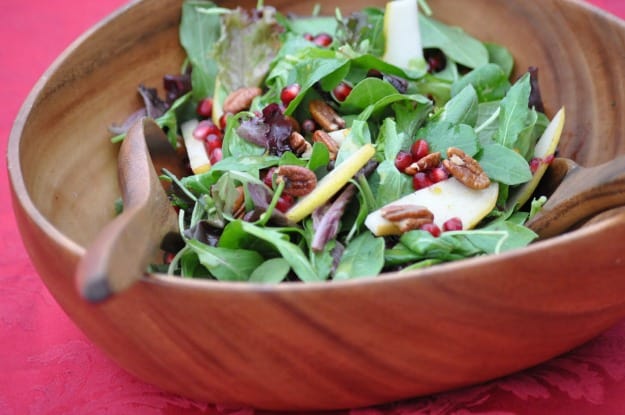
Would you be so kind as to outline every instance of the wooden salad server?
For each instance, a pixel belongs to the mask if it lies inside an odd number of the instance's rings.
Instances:
[[[177,215],[171,204],[155,170],[151,157],[168,158],[175,161],[179,158],[160,127],[150,118],[142,118],[131,127],[121,146],[118,161],[118,170],[123,202],[123,211],[104,227],[89,247],[79,263],[76,274],[79,291],[84,298],[91,302],[103,301],[112,295],[128,288],[145,274],[148,266],[158,256],[162,240],[179,232]]]
[[[603,164],[587,168],[579,165],[570,159],[562,158],[554,159],[542,180],[537,193],[550,195],[548,200],[539,212],[525,224],[537,233],[541,239],[552,237],[564,232],[582,221],[602,212],[625,204],[625,156],[621,156]]]

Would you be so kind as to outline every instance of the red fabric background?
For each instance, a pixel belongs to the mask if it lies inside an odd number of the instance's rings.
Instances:
[[[164,414],[254,414],[253,410],[227,408],[190,400],[163,392],[134,378],[108,360],[73,324],[54,301],[38,278],[21,243],[11,210],[5,160],[2,156],[0,172],[0,321],[0,415],[51,414],[134,414],[141,415]],[[487,384],[443,394],[379,407],[340,412],[341,415],[430,414],[446,415],[485,414],[625,414],[625,319],[617,325],[586,345],[539,366]],[[0,138],[4,154],[9,133],[20,106],[33,85],[58,54],[91,25],[127,1],[123,0],[84,1],[80,0],[3,0],[0,30]],[[590,0],[595,4],[625,19],[625,3],[621,0]]]

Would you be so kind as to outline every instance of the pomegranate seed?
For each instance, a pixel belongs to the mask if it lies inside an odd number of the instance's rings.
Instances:
[[[319,46],[323,47],[327,47],[331,45],[333,41],[333,40],[332,36],[326,33],[320,33],[313,37],[313,43],[314,43]]]
[[[414,190],[419,190],[430,186],[434,183],[429,179],[427,174],[423,172],[417,172],[413,177],[413,186]]]
[[[164,255],[163,260],[164,264],[168,264],[167,265],[171,264],[175,256],[175,254],[170,252],[166,252]]]
[[[417,139],[412,145],[410,150],[414,160],[417,161],[429,154],[429,146],[428,142],[423,139]]]
[[[445,69],[447,62],[446,57],[442,51],[438,49],[429,49],[424,51],[425,58],[427,62],[428,66],[428,73],[434,73],[439,72]]]
[[[273,175],[276,169],[276,167],[271,167],[266,173],[263,178],[263,183],[270,188],[273,188]]]
[[[310,119],[307,119],[303,121],[301,125],[302,131],[307,132],[305,133],[310,133],[314,132],[317,128],[317,126],[314,120]]]
[[[533,174],[537,171],[539,167],[542,163],[542,159],[537,157],[534,157],[530,162],[530,169],[532,174]]]
[[[296,98],[296,96],[300,93],[301,89],[301,87],[298,83],[294,83],[285,87],[282,89],[280,97],[282,102],[284,106],[288,106],[291,101]]]
[[[212,116],[213,100],[212,98],[206,98],[198,102],[198,104],[196,108],[196,112],[200,117],[209,118]]]
[[[435,224],[433,223],[430,223],[422,225],[420,229],[429,232],[432,236],[437,237],[439,237],[441,233],[441,229]]]
[[[226,129],[228,118],[233,114],[227,113],[223,113],[219,120],[219,127],[223,130],[225,130]]]
[[[533,175],[536,171],[537,171],[541,164],[547,164],[547,165],[551,163],[555,157],[553,154],[543,158],[534,157],[530,162],[530,169]]]
[[[205,141],[206,151],[210,154],[216,149],[221,149],[222,147],[223,141],[221,136],[219,135],[214,134],[210,134],[206,137]]]
[[[221,131],[212,121],[208,120],[201,120],[198,124],[194,130],[193,133],[194,138],[201,140],[205,140],[207,136],[212,134],[221,136]]]
[[[283,213],[284,213],[293,205],[294,201],[293,197],[289,195],[285,194],[282,194],[278,200],[276,204],[276,209]]]
[[[428,177],[432,182],[433,183],[437,183],[445,180],[449,178],[449,174],[445,168],[441,166],[433,168],[428,172]]]
[[[367,73],[367,77],[373,77],[382,79],[383,78],[383,74],[381,71],[374,69],[370,69]]]
[[[397,155],[394,162],[397,169],[402,172],[405,172],[406,168],[410,166],[413,162],[413,158],[411,154],[409,152],[401,151],[397,154]]]
[[[446,231],[459,231],[463,229],[463,225],[461,219],[457,217],[452,217],[443,223],[443,230]]]
[[[333,89],[332,93],[334,97],[337,101],[342,102],[348,97],[352,90],[352,87],[346,83],[345,82],[341,82],[340,84]]]
[[[223,153],[221,148],[215,148],[210,154],[209,160],[213,166],[215,164],[222,160],[223,156]]]
[[[305,39],[312,42],[314,40],[314,36],[310,33],[304,33],[303,35],[304,39]]]

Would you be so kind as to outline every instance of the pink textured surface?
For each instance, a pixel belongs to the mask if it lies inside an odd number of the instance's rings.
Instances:
[[[80,332],[57,305],[37,276],[22,245],[11,210],[5,160],[3,156],[0,168],[0,357],[0,415],[50,414],[134,414],[139,415],[166,414],[254,414],[254,410],[223,407],[190,400],[163,392],[131,376],[116,366]],[[625,320],[586,345],[541,365],[490,383],[439,395],[379,407],[338,412],[334,415],[435,414],[439,415],[496,414],[625,414]],[[49,65],[74,39],[107,14],[126,3],[126,0],[81,1],[77,0],[3,0],[0,30],[0,75],[1,85],[0,138],[4,155],[9,132],[20,106],[31,88]],[[625,3],[621,0],[591,0],[594,4],[625,19]]]

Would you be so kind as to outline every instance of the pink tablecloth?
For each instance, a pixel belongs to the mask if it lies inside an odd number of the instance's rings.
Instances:
[[[38,278],[21,243],[11,211],[4,156],[0,173],[0,345],[0,415],[49,414],[53,415],[90,414],[253,414],[254,410],[225,408],[168,394],[133,377],[116,366],[79,331],[58,306]],[[449,393],[379,407],[339,412],[352,415],[419,414],[457,415],[464,414],[625,414],[625,320],[587,344],[542,365],[490,383]],[[80,34],[127,0],[86,1],[82,0],[2,0],[0,32],[0,138],[4,154],[11,125],[26,95],[54,58]],[[621,0],[590,0],[595,4],[625,19],[625,2]]]

